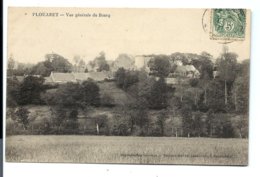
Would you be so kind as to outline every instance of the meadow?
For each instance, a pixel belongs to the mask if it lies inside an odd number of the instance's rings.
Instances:
[[[248,139],[221,139],[199,138],[185,138],[163,137],[143,137],[87,136],[64,136],[34,136],[28,135],[22,136],[8,136],[6,139],[6,162],[44,162],[87,163],[117,163],[140,164],[190,164],[213,165],[247,165],[248,157]]]

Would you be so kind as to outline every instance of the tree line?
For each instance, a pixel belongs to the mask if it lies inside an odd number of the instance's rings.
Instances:
[[[247,137],[248,125],[249,72],[249,60],[245,60],[241,63],[237,62],[237,54],[225,51],[218,57],[214,63],[211,55],[205,52],[200,55],[194,54],[185,55],[178,53],[170,56],[164,55],[154,55],[152,60],[148,64],[151,72],[149,76],[145,70],[127,70],[123,68],[119,68],[115,74],[115,85],[122,90],[133,99],[127,103],[117,107],[113,98],[108,95],[101,97],[98,84],[94,80],[89,80],[82,83],[69,83],[57,86],[56,88],[44,85],[43,77],[27,76],[22,83],[12,77],[7,80],[7,106],[10,108],[8,114],[18,124],[22,126],[25,131],[29,132],[29,128],[32,121],[29,117],[29,112],[24,105],[47,105],[50,109],[50,118],[45,120],[42,125],[40,133],[45,134],[82,134],[82,130],[80,130],[79,113],[83,113],[88,116],[90,108],[106,107],[113,111],[113,119],[103,115],[94,117],[95,125],[93,134],[120,135],[155,136],[211,137]],[[188,83],[183,82],[184,78],[178,77],[179,82],[174,86],[170,86],[166,83],[166,79],[175,68],[174,59],[180,60],[185,64],[192,64],[199,70],[200,74],[199,78],[190,78]],[[59,70],[58,66],[55,70]]]

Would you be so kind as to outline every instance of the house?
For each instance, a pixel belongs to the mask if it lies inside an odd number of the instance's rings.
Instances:
[[[113,80],[114,78],[114,76],[112,72],[108,71],[103,71],[101,72],[97,72],[79,73],[61,73],[51,72],[50,76],[44,78],[45,80],[45,84],[62,84],[70,82],[75,82],[73,83],[87,81],[85,80],[91,79],[98,82],[105,81]]]
[[[180,78],[166,77],[167,78],[163,78],[165,79],[165,83],[169,86],[174,86],[182,84],[188,84],[189,78]],[[160,80],[159,79],[159,77],[155,77],[156,81]]]
[[[77,82],[82,81],[84,81],[88,79],[88,78],[86,74],[87,73],[83,73],[81,72],[77,73],[73,72],[74,73],[71,73]]]
[[[25,77],[23,76],[15,76],[16,78],[19,82],[23,82],[23,81]]]
[[[88,79],[93,79],[94,81],[98,81],[113,80],[114,78],[114,76],[112,72],[108,71],[104,71],[100,72],[94,72],[84,73]]]
[[[179,84],[179,80],[176,78],[171,78],[167,77],[166,79],[165,77],[165,81],[167,85],[175,85]]]
[[[152,57],[151,55],[137,55],[137,57],[136,55],[134,59],[135,61],[135,67],[140,70],[140,69],[144,69],[148,74],[150,72],[150,68],[148,66],[149,61],[153,58]]]
[[[175,70],[175,71],[172,75],[175,77],[182,76],[180,77],[194,78],[198,78],[200,76],[200,72],[192,65],[178,65]]]
[[[51,80],[55,83],[62,83],[73,82],[77,82],[77,80],[75,78],[72,73],[61,73],[51,72],[50,76]]]
[[[44,84],[49,84],[47,85],[51,84],[55,84],[54,83],[51,77],[44,77]]]

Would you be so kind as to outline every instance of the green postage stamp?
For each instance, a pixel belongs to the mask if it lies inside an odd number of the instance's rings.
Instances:
[[[225,40],[243,40],[245,39],[246,15],[246,10],[244,9],[212,9],[211,20],[211,30],[210,35],[211,39],[213,39],[218,40],[216,39]]]

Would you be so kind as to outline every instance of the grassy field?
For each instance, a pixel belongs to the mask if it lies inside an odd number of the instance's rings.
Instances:
[[[11,162],[63,162],[86,163],[119,163],[142,164],[194,164],[217,165],[247,165],[248,157],[248,139],[221,139],[199,138],[184,138],[162,137],[123,137],[101,136],[28,136],[10,136],[6,138],[6,161]]]

